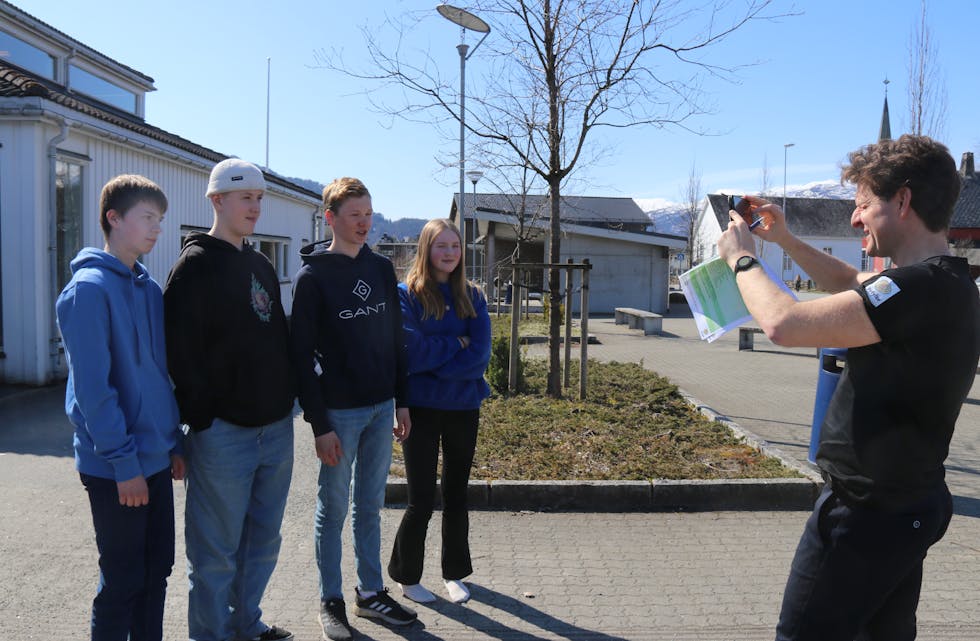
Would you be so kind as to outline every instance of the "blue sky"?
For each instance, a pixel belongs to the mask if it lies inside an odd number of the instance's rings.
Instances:
[[[430,51],[444,78],[458,80],[458,29],[435,13],[436,0],[333,1],[169,0],[165,3],[123,2],[116,0],[12,0],[16,6],[108,56],[154,78],[157,91],[147,96],[147,122],[221,152],[265,164],[267,58],[271,58],[270,167],[278,173],[326,182],[343,174],[361,177],[372,191],[375,209],[390,218],[446,216],[458,181],[458,170],[438,162],[458,153],[458,139],[441,137],[433,127],[374,114],[363,92],[370,85],[315,66],[315,50],[341,48],[349,61],[363,59],[365,48],[359,26],[380,27],[385,15],[422,10],[430,16],[404,38],[409,47]],[[888,76],[892,132],[896,136],[908,127],[906,89],[910,34],[919,17],[920,0],[776,0],[777,10],[802,12],[799,16],[752,24],[725,43],[710,59],[722,63],[758,63],[739,72],[736,83],[710,79],[705,87],[711,94],[717,111],[696,124],[717,134],[703,137],[683,131],[646,128],[603,134],[589,140],[611,151],[599,164],[583,167],[573,193],[679,201],[694,163],[700,169],[704,191],[758,191],[764,163],[768,166],[770,189],[783,184],[784,143],[795,143],[786,153],[789,186],[836,178],[847,152],[876,139],[884,97],[882,80]],[[980,6],[975,0],[929,1],[928,18],[947,88],[946,142],[958,163],[964,151],[980,152],[980,84],[976,80],[975,36]],[[476,87],[480,80],[480,51],[467,64],[467,87]]]

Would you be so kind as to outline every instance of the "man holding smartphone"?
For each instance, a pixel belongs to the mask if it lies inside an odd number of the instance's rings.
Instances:
[[[765,222],[752,230],[738,211],[718,242],[719,254],[732,268],[747,308],[771,340],[782,346],[849,347],[847,363],[825,417],[816,459],[827,481],[805,528],[791,568],[776,634],[777,641],[838,640],[904,641],[914,639],[923,562],[929,548],[943,536],[952,514],[951,497],[944,480],[944,462],[959,410],[972,385],[980,355],[980,304],[965,259],[950,256],[947,233],[961,180],[946,147],[926,137],[906,135],[895,141],[882,141],[851,153],[841,177],[857,185],[856,206],[850,224],[864,232],[867,255],[891,258],[893,266],[880,273],[860,273],[855,268],[804,243],[788,231],[782,209],[759,198],[746,197],[752,213]],[[830,296],[798,303],[757,268],[754,235],[780,245]]]

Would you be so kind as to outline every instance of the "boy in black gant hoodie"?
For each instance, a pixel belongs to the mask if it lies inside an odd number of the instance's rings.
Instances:
[[[324,636],[335,641],[352,638],[341,583],[341,534],[351,496],[352,470],[354,475],[352,523],[357,577],[355,614],[402,626],[416,620],[416,614],[394,601],[384,586],[380,557],[380,516],[391,458],[392,431],[400,441],[408,437],[411,425],[404,395],[407,373],[396,275],[389,260],[372,252],[365,244],[373,213],[370,195],[363,183],[355,178],[338,178],[323,190],[325,217],[333,232],[332,241],[307,246],[300,252],[304,263],[295,280],[291,327],[291,350],[299,384],[299,396],[305,419],[312,425],[317,456],[321,460],[314,537],[320,580],[320,615]]]
[[[280,298],[279,279],[270,262],[247,242],[259,218],[266,183],[258,167],[238,159],[227,159],[214,166],[206,194],[214,209],[214,223],[208,233],[190,233],[169,276],[164,295],[168,363],[182,420],[190,429],[185,445],[187,461],[185,532],[190,587],[188,612],[189,636],[193,641],[283,641],[294,638],[287,630],[263,623],[260,601],[277,562],[281,541],[280,530],[292,474],[294,381],[288,350],[288,327]]]

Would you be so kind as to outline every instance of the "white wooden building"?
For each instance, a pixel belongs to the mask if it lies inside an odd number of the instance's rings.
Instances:
[[[789,197],[786,202],[785,212],[788,228],[803,241],[815,248],[837,257],[860,270],[868,270],[868,258],[862,246],[863,233],[850,225],[850,218],[854,208],[854,199],[805,198]],[[723,194],[708,194],[695,226],[694,259],[695,264],[717,257],[717,242],[723,230],[727,228],[729,221],[728,197]],[[775,244],[757,240],[758,253],[775,272],[788,282],[799,276],[805,282],[810,276]],[[782,205],[781,197],[777,202]]]
[[[211,206],[204,195],[211,167],[227,156],[152,126],[144,120],[145,94],[154,90],[152,78],[115,61],[5,2],[0,7],[0,84],[0,382],[42,385],[67,374],[54,315],[54,300],[70,276],[69,262],[83,246],[104,246],[97,203],[103,184],[122,172],[142,174],[161,185],[170,203],[161,237],[143,262],[161,286],[178,255],[182,237],[192,230],[208,230],[212,220]],[[291,278],[299,266],[298,249],[322,233],[319,194],[267,171],[268,189],[253,244],[270,258],[280,275],[282,292],[288,313],[291,306]]]

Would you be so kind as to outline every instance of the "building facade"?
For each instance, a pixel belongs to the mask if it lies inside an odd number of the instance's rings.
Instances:
[[[683,237],[654,233],[649,218],[631,198],[620,198],[568,196],[562,199],[560,208],[561,226],[560,262],[589,260],[592,265],[590,272],[589,311],[593,314],[611,314],[616,307],[631,307],[661,313],[669,309],[669,254],[687,246]],[[466,228],[471,231],[476,225],[475,241],[468,242],[467,257],[476,254],[475,279],[483,284],[491,297],[510,279],[512,262],[544,264],[550,254],[550,202],[548,196],[478,193],[466,197]],[[542,268],[530,272],[530,289],[543,293],[547,288],[547,271]],[[581,276],[576,275],[573,284],[572,312],[579,313]],[[458,215],[458,198],[454,197],[449,218],[455,221]]]
[[[227,156],[150,125],[144,119],[145,94],[154,90],[152,79],[109,58],[5,2],[0,2],[0,48],[10,54],[0,59],[0,382],[41,385],[67,375],[54,312],[54,300],[70,277],[69,263],[83,246],[104,246],[98,210],[101,188],[110,178],[123,173],[143,174],[161,186],[170,200],[163,232],[152,253],[142,260],[157,281],[163,283],[179,252],[182,238],[192,230],[208,230],[213,220],[210,205],[204,195],[211,167]],[[318,236],[319,194],[266,171],[268,189],[253,244],[269,258],[279,274],[287,314],[291,304],[291,276],[299,268],[298,248]]]

